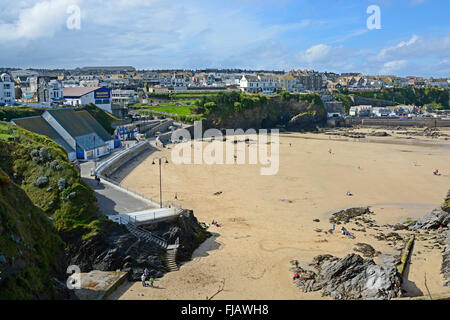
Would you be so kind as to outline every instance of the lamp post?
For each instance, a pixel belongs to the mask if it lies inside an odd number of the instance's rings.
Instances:
[[[162,160],[165,159],[165,163],[167,164],[169,163],[166,157],[164,156],[162,157],[157,157],[153,158],[152,165],[155,165],[155,160],[157,160],[159,164],[159,168],[160,186],[160,208],[162,208],[162,169],[161,171],[162,164]]]

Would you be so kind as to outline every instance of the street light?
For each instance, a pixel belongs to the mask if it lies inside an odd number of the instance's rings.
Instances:
[[[162,157],[157,157],[153,158],[152,165],[156,165],[155,160],[157,160],[159,164],[160,183],[160,208],[162,208],[162,185],[161,174],[162,160],[165,159],[165,163],[167,164],[169,163],[167,158],[164,156]]]

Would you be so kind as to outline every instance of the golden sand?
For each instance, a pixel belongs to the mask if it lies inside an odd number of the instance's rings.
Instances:
[[[163,200],[173,200],[175,192],[183,208],[192,209],[199,221],[210,223],[213,219],[223,225],[208,228],[214,235],[197,249],[192,260],[182,265],[179,271],[169,273],[154,283],[160,288],[142,288],[141,282],[124,284],[109,299],[207,299],[214,295],[214,299],[322,299],[320,292],[304,293],[293,284],[289,261],[296,258],[301,263],[309,263],[314,256],[327,253],[340,257],[352,252],[357,242],[367,243],[383,253],[393,253],[395,248],[370,236],[380,231],[369,229],[365,232],[355,232],[356,239],[341,238],[339,232],[332,234],[317,233],[314,229],[329,230],[331,226],[328,220],[329,213],[348,207],[370,205],[375,213],[373,217],[378,225],[394,224],[409,216],[418,217],[439,206],[450,187],[450,148],[381,143],[370,143],[350,139],[346,141],[330,140],[330,136],[294,133],[281,135],[279,147],[279,174],[272,176],[260,176],[260,165],[177,165],[170,163],[163,166]],[[426,249],[427,242],[417,240],[406,276],[405,287],[410,295],[427,294],[424,281],[426,275],[427,288],[433,293],[449,292],[448,288],[442,286],[443,280],[440,270],[442,255],[439,249]],[[147,158],[122,181],[126,185],[159,200],[159,168],[151,164],[153,157],[163,155],[170,157],[171,150],[164,149]],[[442,176],[434,176],[431,172],[438,167]],[[382,137],[379,142],[389,141],[393,137]],[[351,223],[346,225],[348,230],[356,226]],[[347,191],[354,194],[350,197],[345,195]],[[380,227],[381,232],[390,230]],[[313,222],[317,217],[321,222]]]

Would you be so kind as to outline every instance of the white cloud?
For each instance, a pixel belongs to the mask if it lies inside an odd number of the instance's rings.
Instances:
[[[441,58],[450,56],[450,35],[446,35],[441,38],[434,38],[426,39],[414,34],[408,41],[402,41],[395,46],[384,48],[374,57],[370,58],[374,61],[398,60],[402,58],[421,58],[429,56],[436,56]]]
[[[383,64],[383,68],[380,71],[381,74],[390,75],[403,69],[408,65],[408,62],[405,60],[393,60],[395,61],[390,61]]]
[[[23,7],[24,3],[20,3],[20,9],[18,12],[18,19],[10,23],[4,23],[0,24],[0,41],[11,41],[32,40],[44,37],[52,37],[58,31],[63,28],[69,15],[65,12],[70,5],[78,4],[78,0],[50,0],[37,2],[33,7]]]

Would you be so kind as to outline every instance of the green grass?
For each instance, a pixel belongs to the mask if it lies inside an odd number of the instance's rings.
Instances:
[[[80,227],[86,229],[85,232],[102,231],[90,223],[98,218],[99,213],[94,192],[81,178],[74,166],[68,159],[64,149],[47,137],[33,133],[13,125],[17,140],[13,142],[5,142],[0,139],[0,153],[4,158],[0,164],[0,168],[7,172],[10,177],[16,172],[17,177],[14,182],[20,183],[22,188],[27,194],[36,206],[43,210],[47,215],[52,216],[55,221],[55,225],[58,231],[69,231]],[[51,159],[45,162],[35,163],[30,155],[31,151],[42,147],[46,148],[51,155]],[[48,177],[49,181],[47,186],[39,188],[33,184],[37,178],[43,176]],[[67,188],[60,192],[57,185],[59,178],[64,178],[67,182]],[[50,168],[49,164],[52,160],[57,160],[62,169],[58,170]],[[66,199],[65,194],[76,191],[77,196],[72,199]],[[51,190],[47,191],[50,186]]]
[[[183,115],[191,115],[193,110],[194,106],[165,106],[163,107],[150,107],[149,109],[156,111],[174,114]]]
[[[28,107],[0,107],[0,121],[10,121],[11,119],[18,118],[34,116],[42,115],[41,114],[46,110],[44,109]]]
[[[10,129],[7,124],[7,123],[0,121],[0,140],[8,141],[8,137],[9,138],[13,137],[13,135]]]
[[[17,262],[14,267],[15,271],[0,283],[0,299],[31,299],[43,294],[50,298],[54,297],[55,293],[50,280],[52,274],[54,274],[60,262],[57,257],[62,254],[63,243],[45,213],[39,208],[35,206],[25,192],[17,185],[13,183],[10,190],[4,187],[0,187],[0,253],[11,263]],[[13,266],[0,264],[4,272]]]

